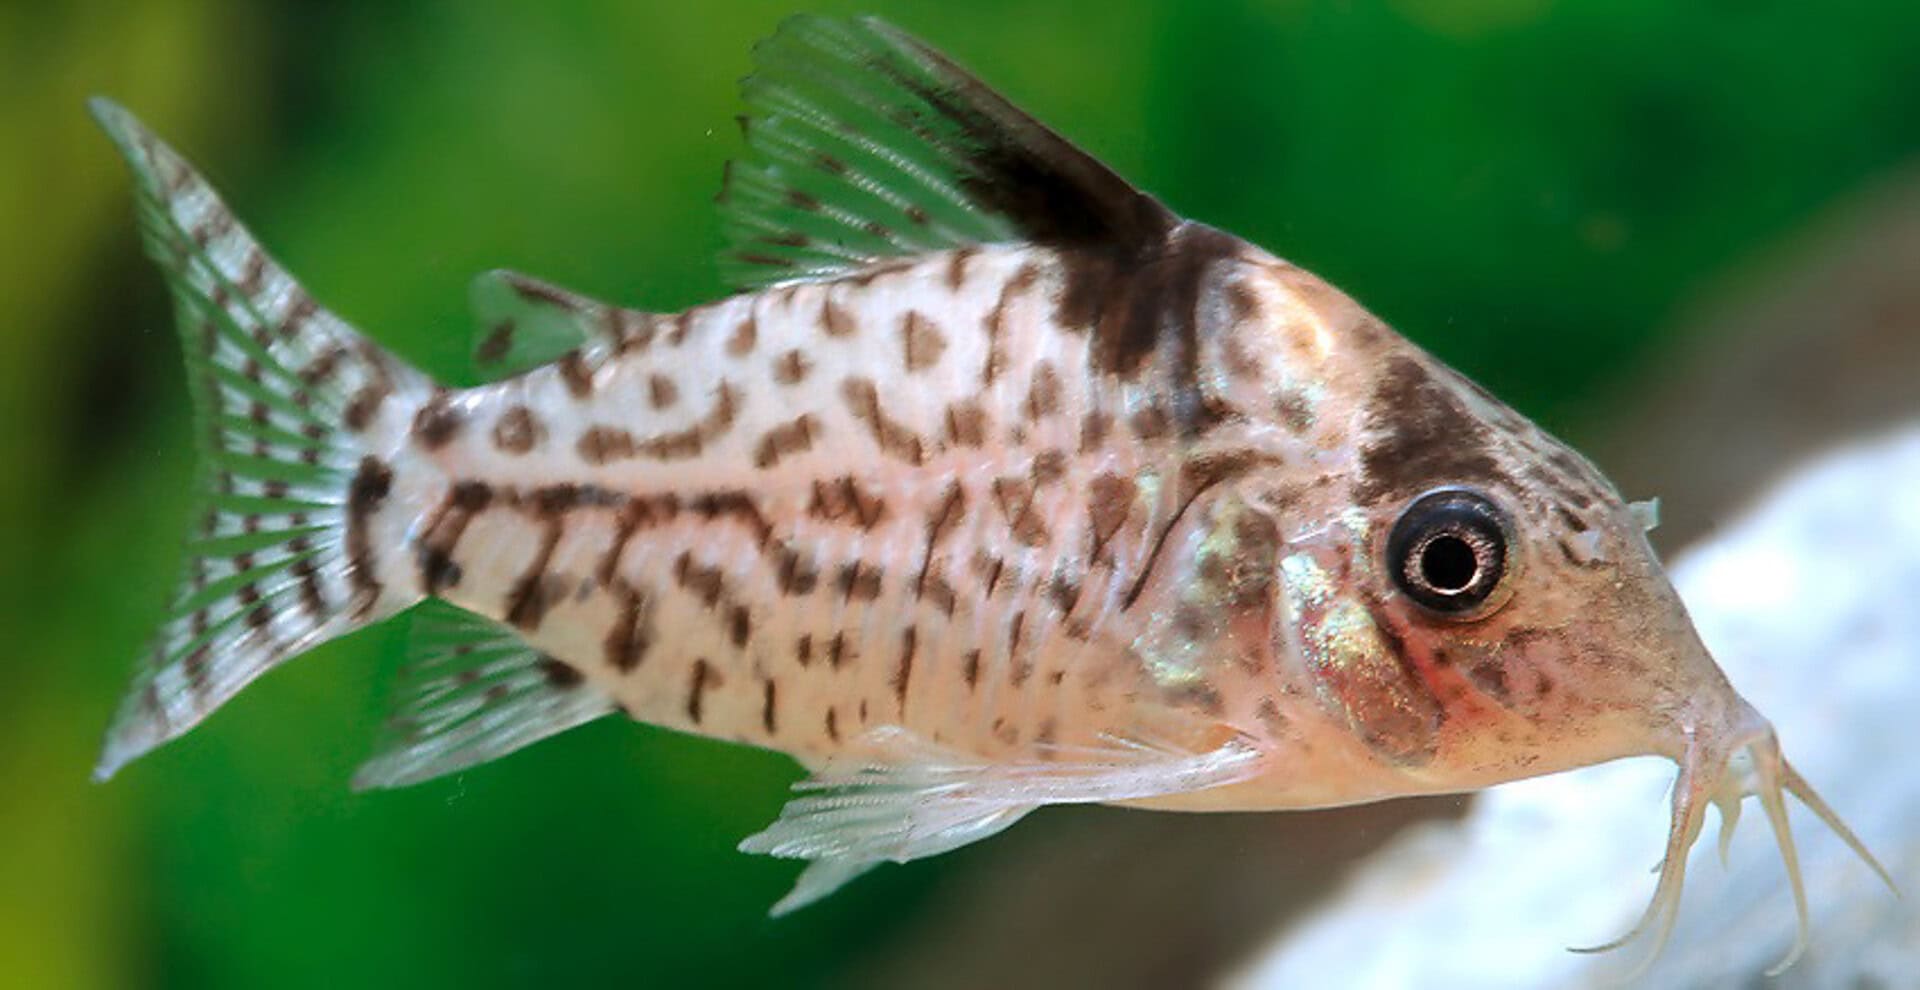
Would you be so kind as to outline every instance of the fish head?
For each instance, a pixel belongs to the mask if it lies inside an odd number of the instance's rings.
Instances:
[[[1684,760],[1705,738],[1729,741],[1759,732],[1766,724],[1735,691],[1702,642],[1647,537],[1651,512],[1627,501],[1590,462],[1434,359],[1409,346],[1381,361],[1360,429],[1355,469],[1345,489],[1353,507],[1339,528],[1351,560],[1352,590],[1415,689],[1429,693],[1436,717],[1430,774],[1501,781],[1644,753]]]
[[[1283,276],[1321,347],[1311,449],[1321,462],[1303,485],[1296,472],[1265,496],[1281,527],[1275,652],[1295,658],[1306,697],[1410,790],[1465,790],[1633,755],[1662,755],[1678,763],[1668,847],[1656,895],[1636,932],[1669,930],[1691,847],[1710,803],[1721,808],[1723,845],[1745,796],[1758,796],[1776,833],[1805,928],[1805,904],[1782,796],[1791,793],[1815,812],[1878,871],[1870,854],[1785,760],[1771,724],[1737,693],[1706,648],[1648,540],[1653,507],[1628,502],[1592,463],[1317,280],[1296,271]],[[1277,336],[1300,338],[1297,326]]]
[[[1250,411],[1248,435],[1286,438],[1290,444],[1241,487],[1277,522],[1280,605],[1273,616],[1274,654],[1297,659],[1312,696],[1383,762],[1440,787],[1469,788],[1635,754],[1685,755],[1698,737],[1747,735],[1763,724],[1732,688],[1702,643],[1647,539],[1651,511],[1628,502],[1591,462],[1378,320],[1338,290],[1299,268],[1255,258],[1242,264],[1239,284],[1218,292],[1224,330],[1202,367],[1221,368],[1218,404]]]

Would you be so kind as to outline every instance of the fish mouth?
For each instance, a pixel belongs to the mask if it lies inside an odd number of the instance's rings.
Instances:
[[[1631,981],[1642,975],[1663,950],[1676,923],[1689,852],[1702,833],[1708,804],[1719,809],[1721,824],[1717,847],[1724,866],[1745,797],[1757,797],[1769,821],[1789,882],[1797,919],[1796,939],[1787,955],[1765,973],[1770,977],[1782,973],[1799,959],[1809,945],[1810,917],[1797,849],[1792,835],[1785,797],[1790,794],[1835,832],[1897,897],[1901,895],[1890,874],[1843,820],[1786,760],[1772,726],[1748,708],[1749,723],[1756,723],[1727,747],[1714,746],[1693,729],[1672,791],[1672,817],[1658,881],[1650,903],[1634,926],[1620,937],[1598,945],[1571,949],[1585,954],[1615,950],[1651,934],[1652,948],[1623,980]]]

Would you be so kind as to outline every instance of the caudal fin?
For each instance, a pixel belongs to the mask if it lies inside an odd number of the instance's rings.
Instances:
[[[112,723],[94,778],[104,780],[127,762],[188,730],[263,672],[302,651],[399,610],[420,596],[408,581],[381,581],[376,518],[400,498],[393,463],[410,420],[432,393],[432,382],[364,339],[318,303],[262,251],[198,174],[121,107],[97,98],[89,108],[130,164],[136,183],[136,210],[146,250],[160,267],[172,292],[194,406],[198,499],[184,575],[153,643]]]

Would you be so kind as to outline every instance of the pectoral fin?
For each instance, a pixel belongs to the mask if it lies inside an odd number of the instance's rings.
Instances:
[[[1259,772],[1260,752],[1239,737],[1209,752],[1187,752],[1135,740],[1112,740],[1103,746],[1060,750],[1059,759],[999,764],[927,742],[902,729],[887,727],[868,735],[864,751],[871,757],[831,762],[794,787],[800,795],[789,801],[774,824],[740,843],[741,851],[811,861],[791,892],[771,909],[776,917],[817,900],[882,861],[905,862],[942,853],[993,835],[1041,805],[1129,801],[1209,788],[1247,780]]]

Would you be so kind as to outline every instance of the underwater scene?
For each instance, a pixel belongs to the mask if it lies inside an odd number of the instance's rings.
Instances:
[[[0,669],[0,971],[11,986],[1900,987],[1920,982],[1920,780],[1906,751],[1920,688],[1920,391],[1919,13],[1902,4],[1255,0],[1064,2],[393,4],[133,0],[0,6],[0,521],[0,616],[16,639]]]

